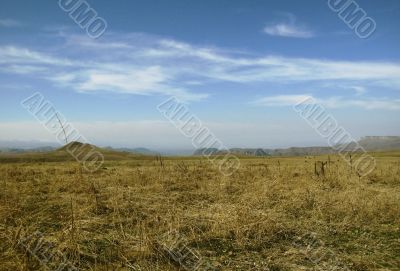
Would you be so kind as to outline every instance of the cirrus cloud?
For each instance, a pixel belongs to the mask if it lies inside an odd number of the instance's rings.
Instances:
[[[336,109],[334,108],[354,107],[361,108],[369,110],[377,110],[375,109],[384,110],[400,110],[400,99],[379,98],[375,97],[371,97],[359,99],[350,99],[342,97],[317,98],[307,94],[302,95],[283,95],[269,96],[258,99],[252,102],[253,105],[264,106],[292,106],[309,101],[314,101],[328,108]]]
[[[302,27],[290,24],[283,23],[279,23],[277,24],[269,25],[265,26],[264,31],[264,33],[273,36],[289,37],[294,38],[311,38],[315,36],[314,32],[304,27]]]
[[[84,36],[66,35],[62,36],[63,44],[58,51],[51,48],[42,47],[37,49],[11,45],[0,46],[0,73],[9,73],[47,80],[59,87],[67,87],[78,92],[86,92],[105,91],[138,95],[174,95],[183,100],[192,101],[203,99],[210,95],[207,86],[217,83],[225,83],[238,84],[243,87],[255,85],[284,85],[319,84],[322,90],[325,83],[334,86],[345,86],[363,96],[367,88],[369,93],[378,88],[390,89],[393,93],[400,88],[400,64],[396,62],[378,61],[353,61],[326,59],[286,57],[275,55],[252,55],[223,48],[196,45],[176,40],[142,34],[121,35],[112,33],[103,37],[101,41],[89,41]]]

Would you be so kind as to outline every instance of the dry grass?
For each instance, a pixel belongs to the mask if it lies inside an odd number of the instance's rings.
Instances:
[[[126,160],[112,161],[108,160],[102,169],[95,173],[84,172],[76,162],[9,162],[0,164],[0,270],[45,270],[34,257],[18,246],[18,240],[23,236],[38,231],[81,270],[184,270],[160,248],[163,234],[176,230],[189,247],[195,250],[217,270],[319,270],[331,270],[335,266],[346,266],[351,270],[400,270],[400,158],[398,153],[378,153],[378,168],[367,177],[361,178],[351,173],[348,166],[337,157],[332,158],[325,177],[314,175],[314,160],[326,160],[326,157],[308,158],[282,158],[242,159],[240,169],[230,177],[224,177],[212,164],[202,159],[165,159],[163,168],[157,159],[130,158]],[[293,245],[299,237],[315,232],[317,238],[323,245],[317,248],[309,247],[308,254],[304,253],[305,247]],[[334,259],[325,257],[317,261],[310,256],[313,248],[335,255]]]

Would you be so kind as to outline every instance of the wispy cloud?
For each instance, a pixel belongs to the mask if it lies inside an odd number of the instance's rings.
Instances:
[[[378,98],[372,97],[360,99],[349,99],[342,97],[316,98],[311,95],[303,94],[305,95],[284,95],[270,96],[264,97],[252,102],[252,104],[260,106],[293,106],[299,103],[310,100],[315,102],[321,104],[327,108],[336,108],[353,107],[371,110],[377,109],[382,110],[400,110],[400,99]]]
[[[274,55],[253,55],[217,47],[195,45],[176,40],[142,34],[119,34],[111,33],[103,37],[101,41],[94,41],[82,36],[66,35],[62,36],[63,44],[57,47],[59,51],[49,48],[42,47],[38,49],[15,46],[0,46],[0,72],[22,74],[51,81],[55,85],[70,88],[79,92],[107,91],[140,95],[178,95],[182,99],[197,100],[206,98],[209,94],[204,92],[208,84],[218,82],[238,83],[242,85],[259,84],[268,84],[295,85],[301,83],[330,84],[334,86],[342,85],[361,95],[371,85],[395,89],[400,89],[400,64],[395,62],[369,61],[351,61],[285,57]]]
[[[0,46],[0,64],[8,64],[29,63],[37,65],[47,65],[68,66],[75,65],[78,63],[75,61],[71,61],[65,58],[53,57],[45,53],[38,52],[27,48],[23,48],[18,46]]]
[[[366,93],[366,91],[367,91],[365,87],[361,86],[344,86],[346,89],[346,87],[352,90],[356,93],[357,96],[360,96]]]
[[[176,86],[174,83],[174,77],[165,66],[163,67],[146,63],[136,63],[133,61],[126,61],[122,62],[120,58],[126,58],[126,55],[119,56],[116,54],[108,61],[95,61],[91,58],[85,61],[81,60],[77,60],[78,57],[70,59],[55,57],[42,52],[14,46],[0,46],[0,72],[31,75],[48,80],[59,86],[69,87],[79,92],[86,92],[105,91],[134,94],[139,95],[153,95],[157,94],[166,95],[173,95],[185,101],[190,101],[203,99],[209,96],[205,93],[193,93],[189,91],[183,86]],[[92,51],[94,47],[101,51],[107,47],[107,43],[103,46],[99,47],[95,44],[86,43],[80,46],[89,46]],[[117,46],[121,48],[125,46]]]
[[[20,27],[25,25],[21,22],[16,20],[10,19],[0,19],[0,27]]]
[[[319,99],[318,101],[325,105],[326,107],[330,108],[353,107],[357,107],[369,110],[379,109],[380,110],[400,110],[400,99],[377,98],[373,97],[366,98],[362,99],[348,99],[341,97],[333,97],[328,99]]]
[[[273,36],[289,37],[294,38],[311,38],[315,36],[314,32],[304,27],[299,26],[285,23],[280,23],[276,24],[270,25],[265,26],[264,31],[267,34]]]
[[[304,95],[280,95],[264,97],[252,102],[252,104],[256,105],[265,106],[290,106],[309,100],[314,97],[310,96],[312,95],[302,94]]]
[[[367,88],[361,85],[351,84],[333,83],[327,82],[329,83],[323,83],[321,86],[325,88],[328,88],[334,90],[346,90],[350,91],[350,95],[352,91],[356,96],[361,96],[367,93]]]
[[[46,72],[48,69],[45,67],[36,66],[30,65],[19,65],[15,64],[17,65],[9,65],[6,67],[1,67],[0,65],[0,72],[8,73],[23,74],[30,74],[35,73]]]
[[[78,89],[85,92],[90,91],[108,90],[116,92],[133,94],[144,95],[159,94],[176,96],[183,100],[198,100],[207,97],[207,94],[200,94],[190,93],[183,89],[176,87],[168,86],[168,74],[159,66],[150,66],[145,68],[141,67],[133,68],[135,67],[130,67],[123,71],[118,72],[110,70],[91,70],[87,72],[87,79],[78,86]]]

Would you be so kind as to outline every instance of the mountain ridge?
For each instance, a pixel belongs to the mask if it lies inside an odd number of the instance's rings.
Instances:
[[[332,154],[336,152],[332,147],[320,146],[313,146],[309,147],[300,147],[278,148],[230,148],[229,152],[234,154],[246,156],[257,156],[261,157],[266,156],[294,156],[317,155]],[[367,151],[377,151],[400,150],[400,136],[363,136],[356,142],[346,144],[349,151],[353,149],[357,143],[363,147]],[[81,147],[79,144],[85,145],[79,142],[71,142],[61,147],[47,146],[40,146],[33,148],[2,147],[0,149],[0,153],[4,154],[43,153],[49,153],[54,151],[58,152],[67,150],[68,146],[72,149]],[[146,148],[141,147],[137,148],[125,148],[121,147],[117,148],[113,147],[98,147],[94,145],[87,144],[86,148],[92,148],[107,153],[122,153],[136,155],[146,155],[150,156],[159,155],[173,156],[178,155],[171,152],[167,154],[160,151],[156,151]],[[203,155],[213,155],[227,153],[228,150],[222,150],[214,148],[207,149],[198,149],[190,154],[196,156]]]
[[[233,148],[229,149],[229,152],[233,154],[248,156],[295,156],[318,155],[333,154],[338,151],[334,150],[340,147],[340,145],[335,148],[331,147],[316,146],[308,147],[295,147],[271,149],[255,148]],[[377,151],[400,150],[400,136],[366,136],[355,142],[350,142],[342,146],[348,151],[354,150],[357,143],[367,151]],[[228,150],[221,150],[214,148],[202,148],[197,150],[192,154],[196,156],[203,155],[211,155],[226,154]]]

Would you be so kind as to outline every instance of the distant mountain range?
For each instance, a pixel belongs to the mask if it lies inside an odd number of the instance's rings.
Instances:
[[[331,147],[317,147],[295,147],[275,149],[249,148],[235,148],[229,149],[229,152],[239,155],[248,156],[294,156],[317,155],[332,154],[336,151]],[[367,151],[377,151],[400,150],[400,136],[367,136],[360,139],[357,143],[363,147]],[[213,154],[211,155],[223,154],[227,152],[227,150],[221,150],[214,148],[203,149],[205,148],[196,150],[193,155]],[[356,143],[353,143],[348,145],[347,150],[353,150]]]
[[[254,148],[233,148],[229,150],[231,153],[244,156],[298,156],[331,154],[336,152],[332,147],[324,147],[316,146],[314,147],[296,147],[272,149]],[[400,150],[400,136],[367,136],[360,139],[357,143],[361,145],[366,151],[377,151]],[[9,148],[5,143],[0,142],[0,152],[5,153],[44,153],[59,150],[60,147],[52,146],[39,146],[35,148],[30,148],[23,146],[19,149],[12,144]],[[129,154],[152,155],[156,155],[160,154],[165,155],[176,155],[172,152],[167,153],[159,152],[145,148],[120,148],[106,147],[101,149],[113,152],[121,152]],[[221,150],[213,148],[209,148],[207,149],[197,149],[192,155],[198,156],[204,154],[204,153],[213,155],[226,153],[228,150]],[[354,147],[356,143],[354,143],[347,146],[350,151]]]
[[[362,146],[367,150],[389,150],[400,149],[400,136],[369,136],[361,138],[358,143]]]
[[[48,146],[42,146],[44,147],[28,148],[24,148],[4,147],[0,147],[0,152],[7,153],[36,153],[49,152],[57,150],[59,151],[60,147]],[[102,149],[104,149],[117,152],[123,152],[136,154],[151,155],[157,155],[158,153],[154,151],[150,150],[146,148],[118,148],[106,147]],[[66,147],[65,146],[61,148],[61,149],[65,149]]]
[[[124,152],[140,154],[149,155],[158,155],[159,153],[146,148],[121,148],[105,147],[105,149],[107,149],[115,151]]]
[[[0,148],[0,152],[9,153],[23,153],[30,152],[34,153],[39,152],[49,152],[57,149],[56,147],[48,146],[43,146],[45,147],[29,148],[12,148],[4,147]]]

